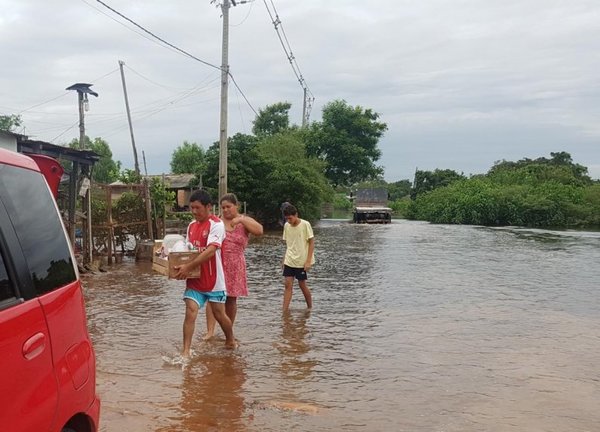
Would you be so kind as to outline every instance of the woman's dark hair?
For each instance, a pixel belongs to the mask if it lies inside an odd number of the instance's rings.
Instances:
[[[227,201],[235,205],[238,205],[238,200],[235,194],[231,193],[226,193],[228,194],[223,195],[220,200],[220,204],[224,203],[223,202],[223,201]]]

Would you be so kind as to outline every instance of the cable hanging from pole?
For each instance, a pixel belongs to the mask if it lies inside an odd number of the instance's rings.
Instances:
[[[310,115],[310,111],[315,98],[313,94],[310,90],[302,74],[294,56],[288,39],[283,28],[282,22],[278,14],[275,6],[272,0],[270,0],[273,10],[272,12],[266,0],[263,0],[264,3],[273,25],[289,63],[300,85],[305,93],[305,102],[307,110],[304,116],[303,123],[307,122]]]

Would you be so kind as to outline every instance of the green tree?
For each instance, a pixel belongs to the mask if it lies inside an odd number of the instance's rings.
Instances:
[[[261,160],[255,152],[255,148],[258,142],[257,138],[251,135],[243,134],[238,133],[228,139],[228,190],[238,194],[240,200],[247,200],[254,195],[254,189],[260,186],[260,179],[265,169]],[[216,199],[218,188],[219,162],[220,151],[219,150],[219,142],[215,142],[207,151],[205,156],[206,168],[206,173],[203,179],[204,186]]]
[[[327,177],[334,186],[348,186],[362,181],[375,179],[383,174],[383,168],[374,164],[382,156],[377,143],[387,129],[387,125],[379,120],[379,114],[369,109],[364,109],[360,106],[352,107],[343,100],[336,100],[325,105],[322,111],[322,121],[314,123],[304,132],[307,152],[308,156],[315,157],[326,163],[325,173]]]
[[[195,174],[198,178],[205,172],[205,153],[202,147],[195,143],[190,143],[184,140],[183,144],[175,149],[172,154],[172,158],[170,163],[172,174]]]
[[[534,227],[596,227],[600,222],[600,188],[592,183],[586,183],[587,168],[573,163],[569,155],[563,152],[551,154],[552,158],[525,159],[517,162],[504,161],[496,164],[486,175],[478,175],[453,181],[444,187],[440,187],[418,194],[415,200],[411,202],[406,213],[409,218],[424,220],[436,223],[447,223],[489,225],[518,225]]]
[[[456,171],[448,169],[436,169],[433,171],[427,171],[417,170],[415,174],[414,186],[411,191],[411,198],[414,199],[420,195],[438,188],[447,186],[453,182],[465,178],[464,174],[458,174]]]
[[[113,161],[113,155],[109,145],[106,141],[99,137],[95,137],[93,141],[87,136],[85,136],[84,143],[84,149],[92,151],[100,156],[99,160],[94,166],[92,170],[92,178],[94,182],[106,184],[112,183],[119,178],[121,167],[121,161]],[[71,148],[76,149],[80,149],[79,143],[79,139],[74,139],[67,145]]]
[[[228,190],[236,194],[241,201],[246,201],[248,211],[254,214],[265,225],[275,225],[280,219],[280,203],[289,197],[305,219],[312,220],[319,218],[321,204],[331,191],[327,181],[323,174],[323,162],[307,157],[301,135],[297,131],[289,130],[272,136],[256,137],[251,135],[237,134],[228,140]],[[218,143],[214,143],[206,152],[207,171],[205,178],[205,187],[215,198],[218,185],[218,172],[219,150]]]
[[[0,115],[0,130],[5,131],[11,132],[16,128],[21,126],[22,122],[20,115]]]
[[[125,169],[120,173],[119,178],[119,180],[124,183],[127,184],[141,184],[142,182],[142,176],[132,169]]]
[[[257,146],[257,153],[263,162],[263,174],[259,179],[261,186],[256,198],[260,204],[260,214],[263,220],[269,224],[277,223],[280,218],[280,206],[282,201],[288,198],[297,207],[302,218],[313,221],[319,219],[321,215],[321,204],[331,198],[333,191],[324,173],[324,163],[314,158],[307,157],[305,147],[300,133],[293,131],[284,134],[280,134],[261,140]]]
[[[265,108],[260,110],[253,123],[253,127],[252,132],[257,136],[270,136],[284,131],[290,128],[289,121],[289,111],[292,105],[288,102],[280,102],[275,104],[269,105]]]
[[[410,180],[405,179],[387,184],[388,192],[390,201],[395,201],[410,195],[411,190],[412,186]]]
[[[534,170],[550,172],[552,167],[562,167],[563,171],[570,180],[582,184],[592,184],[592,180],[589,176],[587,167],[574,163],[571,156],[568,152],[550,152],[551,158],[540,157],[534,160],[525,158],[515,162],[509,161],[497,161],[492,168],[488,171],[488,175],[499,177],[508,172],[515,172],[520,171],[523,175],[530,171],[532,176],[537,176],[532,171]]]

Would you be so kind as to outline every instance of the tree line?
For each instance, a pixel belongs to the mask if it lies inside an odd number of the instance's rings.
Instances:
[[[392,202],[392,207],[408,219],[429,221],[434,223],[469,224],[492,226],[521,226],[545,228],[591,228],[600,227],[600,182],[591,179],[585,166],[575,163],[568,152],[552,152],[550,158],[542,157],[535,159],[526,158],[516,161],[499,161],[486,173],[468,177],[451,170],[417,171],[414,184],[407,198]]]
[[[348,188],[359,182],[383,177],[383,167],[376,164],[382,154],[377,144],[387,129],[387,125],[379,120],[380,115],[371,109],[349,105],[345,100],[334,100],[323,107],[321,121],[313,122],[303,128],[290,123],[289,114],[291,103],[279,102],[260,110],[253,123],[252,134],[236,134],[228,138],[228,190],[237,194],[240,199],[247,202],[247,209],[266,225],[276,224],[280,217],[280,204],[288,199],[297,206],[303,218],[315,220],[320,218],[322,203],[331,201],[336,188]],[[215,142],[206,149],[196,143],[185,142],[173,151],[170,165],[172,174],[185,173],[195,174],[195,179],[190,186],[208,189],[216,199],[218,187],[219,143]],[[128,183],[140,182],[140,176],[130,169],[122,169],[121,163],[114,160],[109,144],[100,137],[92,139],[85,137],[83,148],[91,150],[100,155],[100,160],[94,167],[92,174],[94,182],[109,183],[119,180]],[[10,130],[21,125],[20,116],[0,116],[0,129]],[[163,204],[172,198],[157,184],[152,184],[151,189],[153,199],[160,199]],[[76,138],[67,145],[73,148],[82,148]]]
[[[248,204],[247,209],[266,225],[275,225],[280,218],[279,207],[282,201],[291,200],[307,220],[320,219],[322,203],[329,202],[339,209],[352,210],[352,203],[348,198],[352,191],[364,187],[384,187],[388,190],[389,204],[397,217],[440,223],[500,226],[512,225],[549,228],[582,227],[600,227],[600,182],[589,177],[587,168],[574,162],[568,152],[550,153],[550,157],[496,162],[487,173],[468,176],[449,169],[417,170],[412,181],[407,179],[388,183],[383,178],[383,167],[376,164],[382,154],[377,145],[387,128],[376,112],[337,99],[323,106],[322,120],[302,128],[289,122],[290,103],[280,102],[261,109],[253,123],[252,134],[236,134],[228,139],[228,189]],[[218,189],[219,143],[215,142],[205,150],[201,145],[185,141],[173,151],[170,165],[172,173],[195,173],[191,186],[207,188],[216,199]],[[120,162],[114,161],[108,143],[101,138],[90,139],[86,137],[85,147],[102,156],[93,171],[94,181],[108,183],[119,179],[127,183],[139,182],[139,177],[131,169],[122,169]],[[174,199],[156,179],[151,186],[152,195],[157,204],[157,212]],[[22,123],[19,116],[0,116],[0,129],[8,130]],[[78,139],[74,139],[69,145],[79,149]]]
[[[252,134],[236,134],[228,139],[228,189],[237,194],[240,199],[247,202],[248,208],[264,225],[276,225],[280,218],[280,204],[288,199],[297,206],[303,218],[315,220],[320,218],[322,203],[332,201],[336,189],[352,187],[356,182],[382,178],[384,168],[375,164],[382,154],[377,145],[388,126],[379,120],[379,114],[369,109],[350,105],[344,100],[335,100],[325,105],[322,111],[322,119],[303,128],[290,124],[289,115],[290,103],[280,102],[261,109],[253,123]],[[218,189],[219,143],[215,142],[206,151],[195,143],[185,142],[173,152],[171,163],[171,173],[195,173],[197,184],[207,189],[215,196]]]

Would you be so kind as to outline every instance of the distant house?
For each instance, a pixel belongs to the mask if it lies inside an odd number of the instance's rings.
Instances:
[[[176,202],[174,211],[187,211],[189,208],[189,199],[193,190],[197,189],[197,185],[190,186],[196,177],[194,174],[165,174],[161,175],[150,175],[146,177],[150,179],[155,178],[165,182],[167,190],[175,192],[176,196]]]
[[[167,190],[175,193],[176,197],[176,202],[173,211],[187,211],[189,207],[189,199],[192,191],[196,189],[196,187],[191,185],[195,178],[195,174],[162,174],[160,175],[149,175],[144,177],[150,180],[153,179],[157,179],[164,182]],[[117,181],[110,184],[111,190],[111,196],[112,200],[116,200],[125,192],[131,190],[131,186],[120,181]]]
[[[392,210],[391,208],[387,207],[388,195],[387,189],[383,188],[365,188],[357,190],[354,199],[353,221],[356,223],[390,223]]]
[[[0,148],[10,150],[14,152],[18,152],[18,142],[23,139],[25,139],[28,137],[10,132],[0,130]]]

